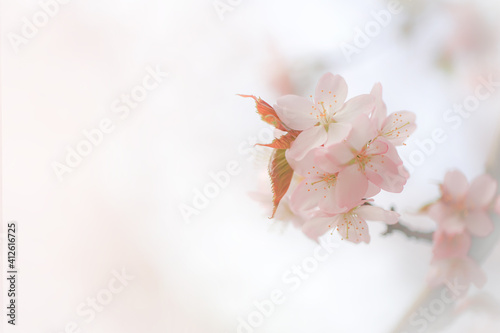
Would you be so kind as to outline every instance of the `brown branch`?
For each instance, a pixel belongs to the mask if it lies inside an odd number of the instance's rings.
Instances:
[[[421,239],[432,243],[432,236],[435,232],[425,232],[415,231],[402,224],[401,225],[401,221],[397,221],[399,222],[395,224],[389,224],[387,225],[387,229],[382,235],[382,236],[386,236],[390,234],[394,233],[394,231],[398,231],[402,233],[407,237],[410,238]],[[397,210],[393,207],[390,208],[393,212]],[[371,203],[367,202],[366,201],[365,205],[372,205]]]
[[[408,237],[408,238],[412,238],[419,239],[431,242],[432,244],[433,238],[433,232],[420,232],[412,230],[406,226],[400,223],[400,220],[397,224],[391,225],[387,225],[387,230],[381,235],[384,236],[394,233],[394,231],[398,231],[402,233]],[[391,207],[391,211],[395,211],[395,207]]]
[[[412,238],[419,239],[427,241],[432,242],[433,238],[433,232],[422,232],[414,231],[398,222],[397,224],[391,225],[387,225],[387,230],[381,235],[385,236],[394,233],[394,231],[398,231],[402,233],[408,237],[408,238]]]

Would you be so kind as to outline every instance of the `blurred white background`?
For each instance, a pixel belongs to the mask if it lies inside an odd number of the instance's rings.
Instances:
[[[18,221],[19,306],[18,325],[5,331],[57,333],[145,332],[204,333],[238,332],[240,320],[246,320],[275,289],[283,292],[284,300],[259,327],[240,332],[391,332],[425,286],[431,255],[431,245],[396,234],[383,238],[384,225],[370,224],[372,243],[364,246],[333,240],[341,244],[296,289],[283,279],[293,267],[314,254],[317,245],[293,227],[267,219],[270,213],[248,195],[256,190],[266,168],[265,151],[251,148],[257,141],[268,140],[268,130],[256,114],[253,101],[235,94],[254,94],[273,104],[278,96],[289,93],[309,95],[322,74],[329,71],[343,76],[349,84],[349,97],[369,92],[374,83],[381,82],[389,111],[408,110],[417,113],[417,131],[400,153],[406,159],[440,127],[448,138],[427,155],[420,165],[407,166],[413,175],[402,194],[380,194],[375,200],[386,209],[393,205],[416,230],[432,231],[434,223],[414,215],[418,208],[439,196],[437,184],[448,169],[460,168],[470,179],[482,173],[499,131],[500,100],[496,92],[459,124],[445,120],[446,111],[472,94],[482,79],[493,75],[499,81],[499,1],[466,1],[408,0],[400,2],[401,9],[364,47],[356,47],[357,33],[375,20],[373,14],[388,9],[388,1],[333,1],[141,0],[68,1],[49,8],[53,14],[44,25],[41,4],[55,1],[7,0],[2,2],[2,64],[1,72],[3,221]],[[78,165],[58,178],[53,163],[66,164],[67,153],[85,139],[83,132],[98,128],[102,120],[108,118],[114,128]],[[226,170],[228,163],[238,166],[228,185],[187,220],[180,208],[193,205],[196,191],[213,181],[210,174]],[[134,278],[90,319],[76,312],[83,302],[102,294],[115,274],[123,269]],[[115,102],[138,87],[152,70],[168,73],[125,117],[117,110]],[[498,332],[498,324],[484,312],[467,313],[445,329],[450,332]],[[498,246],[483,265],[490,281],[482,291],[472,288],[470,293],[500,301],[498,264],[500,253]],[[348,44],[358,49],[348,58],[341,48]],[[38,14],[40,27],[26,27]]]

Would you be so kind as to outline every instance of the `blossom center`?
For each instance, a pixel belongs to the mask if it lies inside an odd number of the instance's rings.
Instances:
[[[453,197],[453,195],[447,192],[443,191],[442,185],[441,187],[441,191],[443,192],[441,201],[442,200],[448,207],[452,207],[453,211],[462,219],[468,216],[469,212],[467,206],[465,202],[465,198],[461,198],[457,199]]]
[[[355,157],[348,163],[350,165],[357,164],[359,168],[360,171],[364,171],[366,167],[366,165],[370,163],[372,155],[368,154],[367,154],[366,150],[369,146],[369,144],[367,144],[367,145],[360,150],[361,151],[356,151],[355,149],[351,149],[351,151]]]
[[[323,102],[318,102],[316,103],[320,106],[318,107],[314,107],[314,110],[317,111],[316,117],[318,121],[318,125],[320,125],[324,126],[327,131],[328,129],[328,125],[331,123],[337,122],[332,118],[334,117],[336,113],[331,114],[327,109],[325,106],[325,102],[321,101]],[[329,104],[329,108],[333,107]]]
[[[315,185],[322,182],[325,182],[327,187],[329,188],[332,186],[334,186],[337,180],[337,175],[335,174],[330,174],[324,173],[321,179],[320,179],[315,182],[311,183],[311,185]]]

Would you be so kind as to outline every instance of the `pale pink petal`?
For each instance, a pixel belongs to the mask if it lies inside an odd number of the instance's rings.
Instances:
[[[347,101],[341,109],[334,115],[333,119],[338,122],[350,122],[356,119],[359,115],[363,114],[368,115],[372,112],[375,106],[375,98],[368,94],[363,94],[355,97]]]
[[[414,132],[416,128],[415,121],[416,117],[414,113],[406,111],[399,111],[390,114],[385,120],[382,127],[381,132],[382,135],[395,145],[402,145],[405,140]]]
[[[352,208],[356,206],[363,198],[368,188],[368,181],[366,177],[359,169],[357,165],[351,165],[339,172],[337,181],[336,185],[336,189],[339,207],[345,207]]]
[[[366,176],[370,182],[384,190],[389,192],[396,193],[402,192],[406,183],[407,179],[403,176],[400,173],[399,167],[391,160],[384,155],[376,155],[371,157],[370,161],[365,165],[365,172]]]
[[[483,211],[469,211],[467,215],[463,218],[467,229],[472,235],[479,237],[484,237],[488,235],[493,231],[494,227],[493,223],[491,219],[487,213]]]
[[[325,148],[325,158],[327,158],[334,163],[342,165],[347,163],[351,161],[355,156],[348,145],[345,143],[339,143]]]
[[[495,212],[500,215],[500,196],[498,197],[497,197],[494,208]]]
[[[321,183],[312,184],[311,179],[306,179],[301,182],[293,192],[290,199],[290,205],[292,210],[296,213],[301,213],[316,208],[320,201],[328,192],[322,188],[324,188]]]
[[[321,211],[326,213],[330,215],[342,213],[346,212],[349,208],[339,206],[339,200],[338,196],[339,194],[336,190],[336,184],[329,185],[331,186],[326,186],[327,190],[327,194],[321,199],[318,205]]]
[[[486,276],[477,263],[469,257],[461,257],[457,258],[450,258],[433,261],[431,273],[429,277],[429,282],[433,285],[438,285],[447,282],[463,287],[459,289],[456,289],[462,292],[457,296],[462,297],[466,295],[471,283],[473,283],[479,288],[483,287],[487,280]]]
[[[398,170],[399,170],[399,174],[403,177],[407,179],[409,179],[410,175],[408,171],[404,166],[405,165],[399,165]]]
[[[323,126],[315,126],[301,132],[292,144],[289,153],[290,158],[294,159],[298,161],[304,158],[309,152],[311,150],[320,146],[324,144],[327,138],[327,134]]]
[[[469,209],[480,208],[485,208],[490,205],[496,193],[497,189],[497,181],[487,174],[485,174],[478,177],[471,183],[466,199],[466,204]]]
[[[462,200],[465,196],[469,188],[469,184],[465,175],[461,172],[457,170],[453,170],[446,173],[442,187],[443,196],[446,197],[453,198],[455,202]]]
[[[378,129],[382,128],[382,126],[386,118],[387,114],[387,109],[385,104],[382,99],[382,86],[380,83],[376,83],[373,87],[370,93],[375,99],[375,107],[373,112],[371,118],[376,124]]]
[[[335,230],[337,218],[332,216],[330,217],[318,217],[310,220],[305,223],[302,227],[302,231],[310,238],[314,240],[318,241],[318,238],[325,234],[330,230]]]
[[[378,155],[387,153],[389,149],[389,145],[386,143],[380,140],[376,140],[370,144],[365,151],[366,156],[367,155]]]
[[[343,194],[336,190],[336,183],[328,187],[328,193],[320,200],[319,207],[321,211],[330,215],[337,214],[345,213],[349,211],[354,207],[360,205],[364,203],[363,199],[359,199],[357,202],[353,202],[349,205],[341,205],[342,201],[341,199]]]
[[[460,285],[469,287],[472,282],[476,287],[481,288],[484,286],[487,281],[487,277],[480,267],[473,259],[469,257],[463,258],[454,258],[442,260],[446,263],[444,275],[444,278],[449,281],[456,281]],[[459,297],[464,297],[467,293],[467,287]]]
[[[449,258],[445,259],[437,260],[432,261],[431,268],[428,277],[428,281],[430,285],[434,287],[442,284],[447,281],[454,281],[457,277],[452,276],[453,273],[451,268],[453,263],[458,260],[455,258]],[[470,282],[467,282],[464,287],[468,290],[470,286]]]
[[[302,159],[298,160],[291,157],[290,150],[287,150],[285,154],[287,161],[296,174],[307,177],[313,169],[320,169],[315,161],[315,157],[318,149],[319,150],[323,148],[317,148],[309,151]]]
[[[388,211],[381,208],[369,205],[364,205],[355,209],[355,213],[361,218],[365,220],[372,221],[377,221],[384,222],[388,224],[396,224],[399,220],[400,215],[393,211]]]
[[[435,221],[439,224],[443,223],[443,221],[456,213],[453,208],[447,205],[442,201],[440,200],[428,207],[428,215]]]
[[[316,156],[316,161],[322,169],[331,173],[335,173],[340,171],[343,167],[346,164],[350,161],[355,157],[347,144],[343,143],[332,145],[327,148],[319,150]]]
[[[297,130],[305,130],[314,126],[318,121],[316,116],[319,112],[316,110],[312,101],[304,97],[293,95],[286,95],[278,98],[275,108],[276,112],[279,117],[289,128]]]
[[[363,196],[366,198],[370,198],[376,195],[381,191],[380,187],[377,186],[371,182],[368,183],[368,188],[366,194]]]
[[[353,127],[347,139],[347,143],[351,146],[356,150],[359,151],[371,140],[377,135],[376,130],[373,123],[369,119],[367,115],[360,115],[353,123]]]
[[[438,229],[433,236],[434,247],[433,252],[434,256],[434,260],[438,260],[447,258],[458,257],[466,257],[470,249],[471,245],[471,238],[470,234],[466,232],[457,234],[449,234],[440,229]]]
[[[327,146],[338,143],[346,139],[350,132],[352,128],[352,124],[348,123],[332,123],[329,125],[328,132],[328,138],[325,144],[325,146]]]
[[[453,214],[445,218],[441,221],[439,221],[442,230],[450,234],[463,233],[466,227],[464,219],[457,214]]]
[[[382,142],[388,145],[388,149],[386,153],[384,153],[385,157],[389,158],[394,163],[399,166],[399,165],[403,165],[403,163],[395,146],[385,138],[383,137],[378,137],[372,144],[376,142]]]
[[[330,73],[326,73],[326,74],[322,76],[318,83],[316,87],[314,100],[316,104],[323,103],[323,105],[328,112],[328,114],[332,114],[341,108],[343,105],[347,96],[348,89],[347,85],[345,81],[341,76]]]

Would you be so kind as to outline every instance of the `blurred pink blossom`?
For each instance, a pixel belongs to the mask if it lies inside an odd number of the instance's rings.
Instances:
[[[471,284],[474,284],[477,288],[482,288],[488,279],[485,274],[474,260],[468,257],[458,257],[456,258],[451,258],[436,260],[433,261],[431,266],[432,270],[429,276],[429,283],[434,286],[449,282],[451,283],[456,282],[464,288],[462,296],[465,296]]]
[[[438,223],[438,227],[448,233],[461,233],[466,230],[475,236],[484,237],[491,233],[493,229],[493,224],[488,214],[489,205],[491,205],[497,190],[497,182],[490,176],[485,174],[478,177],[469,185],[465,176],[459,171],[450,171],[445,176],[441,189],[442,197],[429,207],[429,215]]]
[[[433,234],[434,250],[433,248],[434,259],[437,260],[454,257],[466,257],[470,249],[471,245],[471,239],[470,235],[466,232],[457,234],[449,234],[439,229]]]

